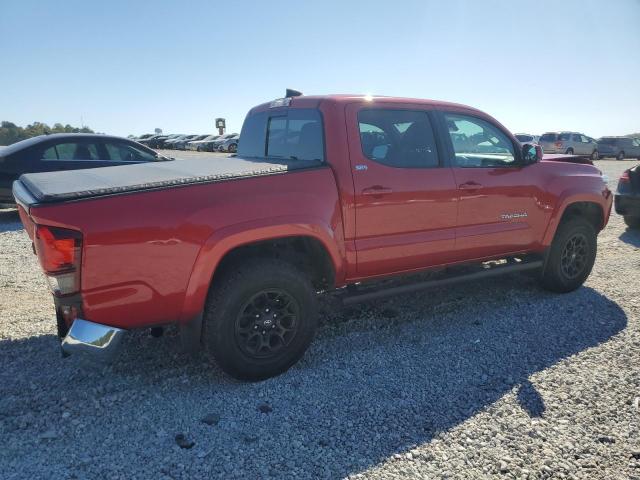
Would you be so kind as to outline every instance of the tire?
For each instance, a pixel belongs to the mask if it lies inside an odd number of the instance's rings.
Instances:
[[[626,225],[630,228],[640,228],[640,217],[624,216],[624,221]]]
[[[598,160],[600,158],[599,154],[597,150],[594,150],[591,155],[591,160]]]
[[[616,157],[617,160],[624,160],[625,158],[625,156],[624,151],[620,151]]]
[[[541,284],[544,289],[559,293],[567,293],[580,287],[589,276],[595,261],[597,250],[597,241],[595,229],[587,220],[581,217],[574,217],[562,222],[558,228],[550,248],[545,267],[541,277]]]
[[[574,151],[572,148],[568,148],[566,151],[566,154],[571,155],[573,155]]]
[[[313,339],[317,325],[317,295],[308,277],[294,266],[286,262],[269,259],[254,259],[225,272],[212,289],[207,300],[203,330],[204,343],[225,373],[239,380],[258,381],[283,373],[300,359]],[[254,314],[260,316],[254,319]]]
[[[230,144],[228,148],[228,152],[231,153],[235,153],[237,150],[237,145],[235,144]]]

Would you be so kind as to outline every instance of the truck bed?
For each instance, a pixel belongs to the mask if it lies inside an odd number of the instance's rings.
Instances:
[[[132,165],[54,172],[23,174],[16,183],[13,190],[17,200],[23,203],[53,203],[154,189],[165,188],[202,183],[209,183],[251,177],[284,173],[288,171],[321,166],[321,161],[271,160],[245,158],[231,156],[213,159],[192,159],[152,162]],[[19,198],[30,194],[31,198]]]

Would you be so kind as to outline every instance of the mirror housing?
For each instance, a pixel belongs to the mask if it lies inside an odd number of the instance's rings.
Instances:
[[[522,147],[522,157],[524,165],[528,165],[536,163],[542,160],[543,152],[542,148],[540,145],[529,143],[525,143]]]

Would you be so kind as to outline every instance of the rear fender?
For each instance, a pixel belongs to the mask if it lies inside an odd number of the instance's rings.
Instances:
[[[221,229],[212,235],[201,248],[196,260],[190,277],[185,296],[180,323],[184,324],[189,322],[203,312],[209,288],[217,267],[226,254],[238,247],[257,242],[295,236],[304,236],[313,238],[321,242],[331,258],[336,276],[336,284],[341,284],[344,280],[345,275],[344,258],[345,254],[343,242],[329,226],[314,218],[293,216],[295,217],[278,217],[266,220],[238,224]]]

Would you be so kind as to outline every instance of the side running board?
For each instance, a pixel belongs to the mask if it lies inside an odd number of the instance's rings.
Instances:
[[[364,292],[358,292],[356,288],[352,293],[347,293],[342,299],[343,305],[348,305],[391,296],[401,294],[410,293],[430,288],[440,287],[457,283],[482,279],[503,275],[528,271],[542,269],[544,262],[542,259],[537,260],[521,261],[499,265],[491,266],[484,264],[482,270],[469,273],[461,273],[445,275],[441,278],[406,284],[394,287],[375,289],[370,289]]]

